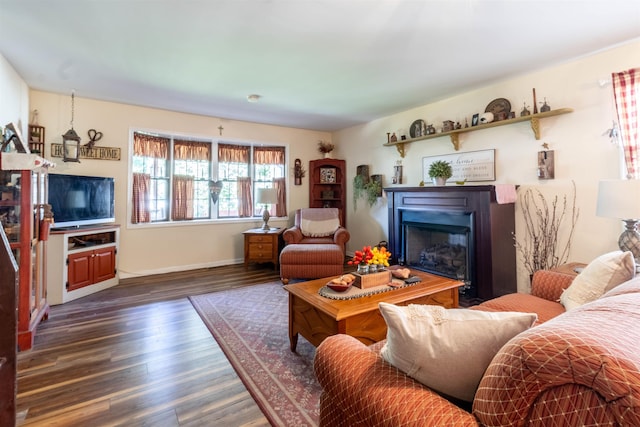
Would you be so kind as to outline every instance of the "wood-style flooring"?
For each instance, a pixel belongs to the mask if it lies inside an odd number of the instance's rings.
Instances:
[[[19,426],[191,426],[265,426],[269,424],[186,297],[199,294],[279,280],[279,276],[271,264],[251,265],[246,272],[243,265],[220,267],[122,280],[117,286],[65,304],[52,307],[49,319],[38,327],[33,349],[18,354],[18,374],[17,417]]]

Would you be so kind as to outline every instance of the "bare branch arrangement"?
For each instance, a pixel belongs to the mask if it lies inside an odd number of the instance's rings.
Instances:
[[[553,268],[567,262],[571,246],[571,242],[577,220],[579,216],[579,210],[576,206],[576,183],[572,181],[573,192],[569,208],[567,195],[563,196],[562,204],[560,206],[558,196],[554,197],[550,205],[539,190],[529,188],[522,194],[521,202],[525,225],[525,234],[521,242],[514,236],[515,246],[523,261],[526,268],[531,276],[535,271]],[[567,240],[561,243],[559,234],[561,230],[566,232],[568,230]],[[568,227],[563,225],[564,221],[569,221]]]

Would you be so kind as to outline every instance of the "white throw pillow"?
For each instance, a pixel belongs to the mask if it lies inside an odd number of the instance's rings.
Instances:
[[[381,302],[379,307],[387,325],[387,340],[381,351],[382,357],[388,362],[419,382],[443,394],[466,401],[472,401],[480,381],[495,354],[513,337],[532,326],[537,319],[536,313],[501,312],[490,312],[462,309],[446,309],[440,306],[430,305],[410,305],[403,307]]]
[[[560,299],[560,303],[564,306],[567,311],[578,307],[582,305],[600,298],[604,293],[625,282],[631,279],[635,276],[635,262],[631,252],[614,251],[602,255],[595,259],[587,265],[581,273],[577,275],[569,287],[562,292]]]
[[[339,217],[322,220],[315,220],[301,219],[300,224],[301,231],[303,235],[313,237],[324,237],[333,235],[340,226]]]

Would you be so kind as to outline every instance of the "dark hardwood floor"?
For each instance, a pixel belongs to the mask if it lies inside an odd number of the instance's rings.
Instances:
[[[271,264],[251,265],[246,272],[243,265],[220,267],[122,280],[117,286],[63,305],[53,306],[48,320],[39,325],[33,349],[18,354],[18,376],[17,417],[19,426],[225,426],[265,426],[269,424],[186,297],[194,295],[279,280],[279,276]]]

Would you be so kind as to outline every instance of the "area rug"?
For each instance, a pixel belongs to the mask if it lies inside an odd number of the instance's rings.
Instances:
[[[220,346],[241,379],[271,424],[275,426],[317,426],[319,418],[319,399],[321,390],[313,372],[313,359],[316,348],[300,336],[295,353],[290,351],[288,332],[288,295],[279,282],[275,282],[190,297],[190,301]]]

